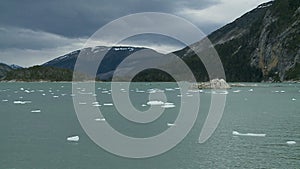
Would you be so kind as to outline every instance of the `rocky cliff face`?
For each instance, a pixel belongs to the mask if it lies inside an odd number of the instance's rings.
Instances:
[[[214,32],[210,35],[208,37],[211,41],[218,52],[223,63],[227,78],[228,81],[260,81],[265,80],[280,81],[294,79],[300,79],[300,61],[299,57],[300,53],[300,0],[276,0],[260,5],[255,9],[247,13],[233,22]],[[187,48],[182,51],[177,52],[183,54],[183,58],[192,57],[193,52]],[[201,48],[201,41],[190,46],[194,50]]]

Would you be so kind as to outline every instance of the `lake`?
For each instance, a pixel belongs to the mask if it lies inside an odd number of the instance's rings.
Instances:
[[[77,88],[77,93],[72,93],[72,83],[29,83],[14,82],[10,83],[0,83],[0,169],[30,169],[34,168],[73,169],[92,169],[96,168],[111,169],[148,169],[152,168],[165,169],[232,168],[299,168],[300,164],[300,84],[294,83],[269,84],[265,83],[247,83],[248,87],[234,87],[228,91],[225,109],[220,124],[210,139],[202,144],[198,144],[198,137],[207,115],[211,98],[211,91],[207,89],[200,91],[193,91],[182,94],[175,83],[132,83],[129,90],[121,89],[125,93],[129,93],[132,104],[137,109],[145,112],[149,107],[149,92],[154,91],[165,93],[170,106],[166,108],[160,118],[149,124],[137,124],[124,119],[118,112],[112,100],[110,88],[110,83],[96,83],[95,93],[90,93],[83,88]],[[93,123],[109,123],[116,130],[128,136],[142,138],[156,135],[166,130],[172,125],[178,114],[182,95],[194,96],[195,92],[200,92],[200,110],[194,126],[187,136],[179,144],[169,151],[155,157],[140,159],[125,158],[109,153],[94,143],[83,130],[77,118],[73,104],[73,95],[92,95],[97,98],[97,102],[82,101],[74,104],[81,106],[89,106],[102,111],[105,118],[90,121]],[[79,141],[68,141],[67,137],[79,136]]]

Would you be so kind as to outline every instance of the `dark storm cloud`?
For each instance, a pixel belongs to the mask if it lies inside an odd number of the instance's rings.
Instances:
[[[161,12],[174,13],[182,8],[203,9],[215,4],[219,3],[219,0],[191,0],[187,1],[183,0],[167,0],[163,1],[159,0],[103,0],[92,0],[88,1],[80,0],[26,0],[22,1],[14,0],[0,0],[0,21],[2,26],[10,26],[48,32],[74,38],[77,37],[89,36],[103,25],[124,15],[139,12]]]

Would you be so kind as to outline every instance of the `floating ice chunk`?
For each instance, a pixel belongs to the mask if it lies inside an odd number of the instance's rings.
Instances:
[[[107,120],[104,118],[96,118],[95,121],[102,121],[102,122]]]
[[[173,104],[165,104],[160,107],[164,108],[174,108],[176,106]]]
[[[145,104],[140,105],[143,107],[144,107],[148,106]]]
[[[252,89],[247,90],[250,92],[251,92],[255,91]]]
[[[167,126],[172,127],[173,126],[177,126],[173,123],[167,123]]]
[[[286,144],[291,145],[296,144],[296,141],[287,141]]]
[[[280,91],[280,93],[285,93],[285,91]]]
[[[2,102],[9,102],[7,101],[9,100],[6,99],[2,100]]]
[[[238,93],[242,91],[240,90],[237,90],[233,91],[233,93]]]
[[[37,110],[31,110],[32,113],[40,113],[42,111],[39,109],[35,109]]]
[[[161,101],[149,101],[148,100],[147,105],[163,105],[165,103]]]
[[[292,101],[296,101],[296,99],[294,98],[292,98]]]
[[[182,97],[182,95],[177,95],[177,97]]]
[[[53,98],[58,98],[59,96],[54,95]]]
[[[45,96],[47,94],[44,93],[41,95]]]
[[[25,88],[20,88],[21,91],[25,90],[23,89]]]
[[[148,89],[148,91],[147,89],[148,93],[163,93],[165,91],[158,89]]]
[[[28,104],[32,102],[30,101],[15,101],[12,103],[17,104],[23,104],[21,105],[25,104]]]
[[[174,91],[174,89],[172,88],[165,88],[166,91]]]
[[[247,136],[260,137],[264,137],[267,135],[265,134],[248,133],[240,133],[236,131],[233,131],[232,134],[236,136]]]
[[[105,103],[102,105],[107,106],[113,106],[113,103]]]
[[[71,136],[67,138],[67,141],[74,142],[78,142],[80,138],[78,137],[80,136]]]
[[[91,104],[95,107],[100,107],[101,105],[100,106],[99,102],[94,102]]]

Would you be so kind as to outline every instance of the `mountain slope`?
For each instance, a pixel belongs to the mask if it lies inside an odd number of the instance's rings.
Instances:
[[[13,70],[11,67],[3,63],[0,63],[0,80],[1,80],[6,77],[6,76],[9,71]]]
[[[92,48],[85,48],[81,50],[78,50],[57,58],[46,63],[41,66],[46,67],[50,67],[48,66],[67,69],[74,70],[74,67],[79,55],[81,59],[79,67],[81,67],[83,71],[81,73],[92,75],[94,71],[91,69],[94,67],[98,67],[97,73],[96,77],[101,80],[111,80],[112,77],[116,69],[123,60],[129,56],[135,53],[141,54],[133,60],[132,59],[132,63],[128,63],[128,64],[122,67],[122,69],[126,70],[135,65],[142,65],[145,61],[145,53],[151,53],[151,57],[153,60],[162,58],[162,54],[150,49],[145,48],[131,47],[108,47],[99,46]],[[97,64],[103,56],[103,59],[99,66]],[[147,52],[140,52],[142,51],[149,51]],[[121,79],[123,77],[118,77]]]
[[[223,64],[228,82],[229,81],[254,81],[271,80],[280,81],[300,78],[299,66],[300,44],[300,0],[276,0],[261,5],[229,24],[214,32],[208,36],[219,54]],[[174,53],[179,54],[184,58],[187,59],[195,57],[194,54],[190,48],[186,48],[182,50]],[[199,50],[201,47],[201,41],[190,46],[194,50]]]

